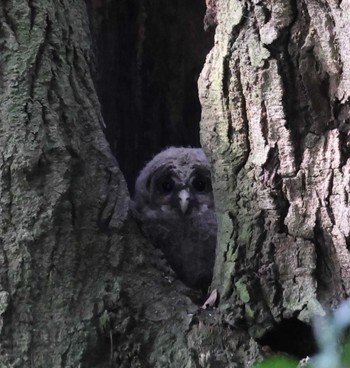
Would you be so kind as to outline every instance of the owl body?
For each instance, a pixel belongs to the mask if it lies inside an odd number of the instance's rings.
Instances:
[[[154,246],[162,250],[168,262],[183,282],[191,287],[204,289],[209,286],[212,276],[215,254],[217,227],[211,181],[209,162],[201,149],[193,148],[180,148],[170,147],[157,155],[148,163],[140,173],[135,185],[134,206],[134,214],[141,224],[143,230]]]

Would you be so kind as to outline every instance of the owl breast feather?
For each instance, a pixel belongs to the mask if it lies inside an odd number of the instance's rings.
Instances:
[[[152,216],[143,221],[143,230],[154,246],[162,250],[168,262],[183,282],[190,287],[196,288],[200,288],[204,285],[208,286],[210,284],[215,257],[216,235],[216,227],[217,229],[215,214],[209,210],[202,213],[194,213],[190,216],[184,216],[179,219],[178,215],[173,218],[171,212],[162,215]]]

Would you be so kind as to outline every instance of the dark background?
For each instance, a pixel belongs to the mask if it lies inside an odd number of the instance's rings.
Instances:
[[[147,1],[131,0],[113,2],[91,0],[89,4],[91,29],[94,41],[94,57],[95,79],[106,127],[106,135],[132,193],[135,179],[139,171],[150,158],[167,146],[199,146],[199,124],[201,112],[197,88],[197,80],[205,61],[206,56],[213,45],[213,30],[204,31],[203,22],[206,8],[204,0],[151,0]]]

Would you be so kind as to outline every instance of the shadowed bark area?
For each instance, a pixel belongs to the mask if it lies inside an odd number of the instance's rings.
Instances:
[[[219,236],[214,283],[221,293],[220,308],[228,324],[235,324],[240,320],[246,323],[250,334],[257,339],[266,337],[266,332],[292,318],[308,323],[313,314],[323,314],[323,306],[332,307],[349,295],[349,173],[349,75],[350,39],[349,29],[345,25],[349,2],[315,1],[277,1],[247,2],[217,2],[217,22],[215,46],[208,57],[199,82],[202,107],[201,141],[212,159],[219,221]]]

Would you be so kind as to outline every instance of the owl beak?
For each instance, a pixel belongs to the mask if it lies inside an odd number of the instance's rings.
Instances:
[[[179,192],[179,197],[180,207],[183,214],[185,214],[188,208],[190,197],[190,195],[188,191],[184,189]]]

